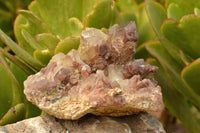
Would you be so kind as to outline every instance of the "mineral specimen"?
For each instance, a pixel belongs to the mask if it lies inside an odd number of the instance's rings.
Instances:
[[[142,111],[150,112],[159,110],[159,109],[162,104],[162,96],[160,88],[153,79],[152,75],[156,72],[158,68],[144,63],[143,59],[135,59],[131,60],[135,50],[136,42],[138,37],[134,21],[121,26],[115,25],[108,30],[108,35],[94,28],[89,28],[82,32],[80,44],[78,51],[72,50],[66,55],[60,53],[54,56],[46,67],[36,74],[28,77],[24,84],[25,89],[24,92],[28,100],[49,114],[61,119],[70,119],[75,120],[89,113],[102,116],[117,116],[130,115]]]

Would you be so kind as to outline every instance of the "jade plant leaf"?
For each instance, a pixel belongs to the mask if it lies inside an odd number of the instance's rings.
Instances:
[[[35,44],[37,45],[33,39],[39,34],[46,33],[52,34],[52,35],[57,37],[59,39],[64,39],[69,36],[79,36],[83,27],[82,23],[85,21],[85,18],[88,13],[91,12],[94,5],[98,0],[72,0],[74,1],[64,0],[57,1],[51,0],[36,0],[31,3],[29,7],[29,11],[21,10],[19,15],[16,20],[14,25],[14,29],[16,37],[21,47],[26,50],[26,51],[32,55],[34,51],[34,47],[29,44]],[[24,34],[24,30],[29,34],[28,36]],[[29,39],[29,35],[33,36],[31,37]],[[35,43],[30,43],[33,42]],[[41,50],[43,49],[38,49]]]
[[[134,12],[130,11],[125,11],[120,13],[121,22],[123,23],[127,23],[134,20],[136,23],[136,16]]]
[[[197,15],[200,16],[200,9],[198,8],[194,8],[194,12],[196,16]]]
[[[107,28],[112,25],[118,21],[116,18],[117,14],[118,15],[116,10],[115,9],[112,4],[112,1],[110,0],[103,0],[96,4],[92,12],[89,14],[88,15],[85,22],[85,27],[89,27],[100,28],[104,27]]]
[[[32,37],[33,39],[37,34],[42,33],[48,33],[50,32],[46,24],[38,17],[30,11],[21,10],[20,13],[21,15],[18,16],[15,21],[14,26],[14,31],[16,38],[17,39],[20,46],[24,49],[30,54],[32,55],[34,50],[36,50],[28,43],[26,38],[24,38],[22,30],[24,30],[29,33]],[[28,36],[27,37],[28,39]]]
[[[146,11],[147,13],[153,28],[158,36],[159,37],[163,36],[162,35],[160,31],[160,26],[162,23],[167,17],[167,15],[165,9],[161,4],[156,2],[152,0],[146,0],[145,4],[146,8]]]
[[[0,116],[0,120],[10,108],[18,104],[19,103],[23,102],[23,94],[22,89],[19,84],[15,77],[12,73],[5,58],[1,53],[0,56],[0,79],[4,79],[5,80],[0,80],[0,92],[1,90],[0,97]]]
[[[60,40],[60,39],[50,33],[41,33],[43,34],[38,34],[35,38],[36,42],[39,43],[39,44],[44,46],[50,50],[48,51],[54,52],[55,49],[57,45]]]
[[[178,65],[176,61],[170,56],[167,50],[162,46],[160,42],[153,42],[155,43],[151,43],[147,45],[146,46],[147,50],[157,59],[165,70],[167,75],[172,82],[174,87],[175,88],[184,95],[187,99],[188,100],[199,108],[200,108],[199,102],[200,104],[200,99],[199,95],[195,93],[192,89],[188,88],[184,83],[181,78],[181,76],[180,74],[182,70],[182,66]]]
[[[181,73],[181,76],[184,82],[195,92],[200,96],[200,58],[197,59],[183,69]]]
[[[148,15],[150,22],[151,23],[154,30],[158,38],[161,42],[163,46],[164,47],[165,47],[171,56],[183,67],[184,67],[184,63],[181,58],[180,56],[180,52],[178,48],[176,47],[170,42],[166,39],[165,39],[160,30],[160,27],[164,20],[167,19],[167,14],[165,8],[160,4],[152,0],[146,0],[145,4],[146,8],[146,11]]]
[[[48,0],[40,1],[42,0],[37,0],[31,4],[29,9],[35,16],[39,17],[42,22],[47,26],[49,30],[53,35],[57,35],[62,39],[64,39],[66,36],[73,35],[71,31],[69,30],[70,26],[69,24],[69,20],[71,17],[75,17],[79,19],[82,23],[84,20],[86,15],[92,10],[93,6],[97,1],[98,0],[89,1],[91,0],[76,0],[72,1],[66,0],[57,1],[51,0],[50,1]],[[36,26],[35,24],[34,27]]]
[[[165,106],[169,109],[172,114],[173,115],[177,117],[184,125],[194,133],[198,133],[200,129],[200,126],[197,121],[198,121],[194,114],[192,113],[191,108],[184,96],[175,89],[171,82],[171,81],[166,74],[166,72],[163,68],[159,63],[159,62],[155,60],[151,60],[149,63],[153,65],[155,65],[159,67],[159,68],[158,72],[154,75],[155,79],[157,80],[159,85],[161,85],[162,94],[163,96],[163,100],[165,104]]]
[[[49,61],[53,55],[53,53],[52,55],[48,49],[45,50],[35,50],[34,53],[34,58],[41,62],[42,63],[44,64],[42,65],[47,65]]]
[[[171,3],[168,8],[167,11],[168,18],[173,18],[177,20],[178,22],[182,17],[183,15],[184,17],[184,14],[182,10],[177,4],[173,3]]]
[[[39,70],[43,65],[38,61],[32,57],[29,53],[19,46],[12,40],[3,32],[0,29],[0,37],[2,41],[10,47],[10,49],[14,51],[16,55],[20,58],[25,62],[37,70]]]
[[[156,39],[157,41],[156,37],[157,39],[155,32],[154,32],[152,27],[150,23],[149,22],[147,14],[145,10],[145,4],[143,3],[139,5],[138,6],[138,16],[140,17],[137,17],[137,28],[139,35],[138,41],[137,42],[137,46],[139,46],[144,43],[148,41],[152,41]]]
[[[28,118],[37,116],[41,114],[41,110],[37,107],[25,99],[25,95],[24,94],[23,104],[24,102],[25,114],[25,118]],[[22,83],[27,79],[28,75],[21,69],[16,65],[13,63],[10,64],[10,69],[21,87],[23,88],[24,84]]]
[[[162,32],[165,37],[177,47],[194,59],[200,57],[200,47],[199,43],[200,39],[199,37],[200,31],[200,17],[195,15],[187,15],[189,16],[185,16],[178,22],[176,21],[171,19],[167,20],[162,24],[161,29]]]
[[[141,2],[138,3],[138,1],[133,0],[135,1],[131,0],[116,0],[115,5],[120,12],[123,11],[133,11],[131,12],[136,13],[138,10],[138,4],[140,4]]]
[[[15,106],[9,109],[7,113],[5,115],[0,121],[0,124],[1,126],[4,125],[16,122],[24,119],[25,117],[25,113],[26,113],[24,104],[23,103],[19,103],[21,104],[18,104]]]
[[[20,67],[25,73],[29,75],[34,73],[37,71],[35,71],[27,66],[28,65],[25,65],[23,61],[19,61],[21,60],[17,58],[19,57],[14,56],[8,52],[4,50],[4,49],[0,47],[0,52],[2,52],[6,57],[10,59],[10,61],[11,61],[17,65],[19,66],[17,67]]]
[[[166,0],[166,7],[167,7],[172,3],[177,4],[180,8],[184,14],[185,15],[189,14],[193,14],[194,12],[194,8],[200,8],[200,1],[198,0],[192,0],[188,1],[184,0]]]
[[[29,42],[29,45],[34,49],[43,50],[46,48],[42,45],[38,44],[35,40],[36,39],[32,37],[26,30],[22,30],[22,35],[27,42],[28,44]]]
[[[55,54],[60,53],[58,52],[62,52],[62,53],[66,54],[72,49],[78,49],[78,47],[80,43],[80,38],[78,37],[69,37],[59,42],[55,50]]]
[[[31,1],[32,0],[16,0],[18,1],[14,0],[0,0],[0,29],[1,29],[9,36],[13,39],[15,39],[13,31],[13,23],[15,18],[17,14],[17,10],[21,9],[23,9],[21,8],[26,9],[28,5]],[[0,46],[2,47],[6,46],[1,42],[0,41]]]

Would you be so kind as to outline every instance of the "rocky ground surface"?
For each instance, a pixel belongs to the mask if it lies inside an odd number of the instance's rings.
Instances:
[[[12,124],[0,127],[0,133],[165,133],[164,129],[159,121],[148,114],[146,113],[140,113],[136,115],[125,116],[119,117],[103,117],[91,115],[90,114],[85,116],[78,120],[64,120],[58,119],[47,114],[45,115],[21,121],[14,124]]]

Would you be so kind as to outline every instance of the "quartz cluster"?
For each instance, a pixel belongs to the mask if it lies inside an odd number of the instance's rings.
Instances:
[[[109,29],[107,35],[100,30],[92,28],[88,28],[82,32],[80,39],[80,45],[78,50],[72,50],[66,55],[60,53],[54,56],[50,61],[48,65],[35,75],[31,75],[24,83],[24,92],[28,100],[49,114],[61,119],[70,119],[75,120],[89,113],[102,116],[117,116],[130,115],[141,111],[150,112],[159,110],[159,109],[162,104],[162,98],[161,89],[153,78],[153,74],[157,71],[157,67],[145,64],[143,59],[132,59],[133,55],[135,52],[136,43],[138,36],[135,23],[131,22],[120,26],[116,24]]]

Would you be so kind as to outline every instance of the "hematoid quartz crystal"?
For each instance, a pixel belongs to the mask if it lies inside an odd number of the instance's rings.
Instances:
[[[80,37],[80,45],[78,50],[72,50],[66,55],[60,53],[54,56],[50,61],[48,65],[39,72],[34,75],[29,76],[27,80],[23,83],[25,88],[24,92],[28,100],[49,114],[61,119],[70,119],[75,120],[89,113],[102,116],[117,116],[130,115],[141,111],[150,112],[157,111],[162,105],[162,97],[161,90],[157,83],[153,78],[153,74],[157,71],[157,67],[145,64],[143,59],[132,59],[133,55],[135,52],[136,43],[138,36],[135,22],[130,22],[120,26],[116,24],[111,27],[106,34],[99,29],[87,28],[82,33]]]

